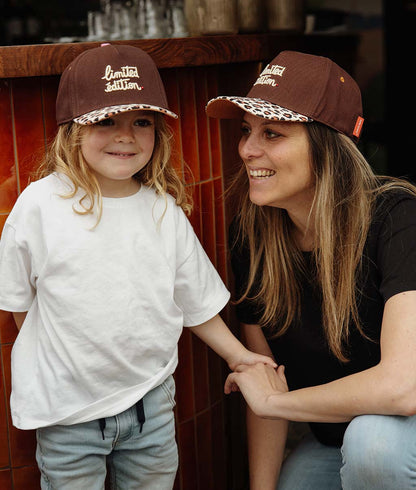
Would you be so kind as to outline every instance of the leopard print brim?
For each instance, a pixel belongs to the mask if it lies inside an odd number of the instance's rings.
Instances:
[[[81,125],[90,125],[94,124],[103,120],[114,116],[120,113],[125,112],[136,110],[144,110],[160,112],[161,113],[174,118],[179,118],[176,114],[164,108],[159,107],[145,104],[131,104],[127,105],[122,105],[106,107],[98,110],[92,111],[88,113],[72,119],[77,123]]]
[[[217,101],[227,101],[237,106],[244,111],[263,118],[273,120],[296,122],[311,122],[314,120],[307,116],[295,112],[259,98],[238,97],[228,96],[221,96],[209,101],[208,106],[215,103]],[[211,109],[212,115],[215,117],[221,117],[221,115],[215,116],[215,104]]]

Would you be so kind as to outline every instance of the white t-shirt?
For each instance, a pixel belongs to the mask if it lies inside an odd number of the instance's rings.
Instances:
[[[59,197],[69,191],[67,177],[53,174],[28,186],[18,199],[5,225],[0,244],[0,309],[17,312],[29,311],[13,347],[11,410],[14,425],[23,430],[58,424],[69,425],[114,415],[130,407],[174,372],[177,364],[177,344],[183,326],[199,325],[219,313],[229,300],[229,293],[205,253],[184,213],[169,195],[165,212],[165,199],[143,185],[135,195],[123,198],[103,198],[103,214],[100,223],[94,228],[97,216],[76,214],[72,207],[79,208],[79,192],[72,200]]]

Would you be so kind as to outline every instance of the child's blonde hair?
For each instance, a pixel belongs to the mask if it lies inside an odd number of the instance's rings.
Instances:
[[[44,160],[36,173],[36,178],[42,178],[54,172],[62,173],[70,179],[74,187],[72,191],[61,197],[70,198],[75,196],[80,188],[86,193],[79,200],[80,209],[73,209],[78,214],[92,214],[96,206],[98,211],[97,224],[99,223],[102,213],[102,195],[97,179],[91,171],[81,151],[81,142],[88,127],[72,122],[60,125],[56,136],[49,149]],[[171,145],[172,133],[163,115],[154,111],[155,120],[155,144],[151,159],[144,168],[134,175],[135,179],[145,185],[154,189],[159,194],[166,197],[167,192],[175,198],[176,204],[182,208],[186,214],[190,214],[192,210],[192,202],[184,184],[171,164]]]

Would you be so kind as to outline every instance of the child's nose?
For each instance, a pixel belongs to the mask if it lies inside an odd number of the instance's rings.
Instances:
[[[122,141],[124,142],[129,141],[133,141],[134,139],[134,135],[133,128],[130,126],[124,126],[124,125],[119,127],[116,133],[115,137],[117,141]]]

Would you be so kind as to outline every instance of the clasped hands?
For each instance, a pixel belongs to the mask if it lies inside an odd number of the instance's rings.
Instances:
[[[227,394],[237,391],[241,391],[247,403],[255,414],[261,417],[268,418],[276,418],[273,414],[273,401],[280,395],[289,391],[284,371],[284,366],[281,365],[275,368],[269,364],[261,363],[251,364],[238,365],[231,374],[229,374],[225,382],[224,391]]]

